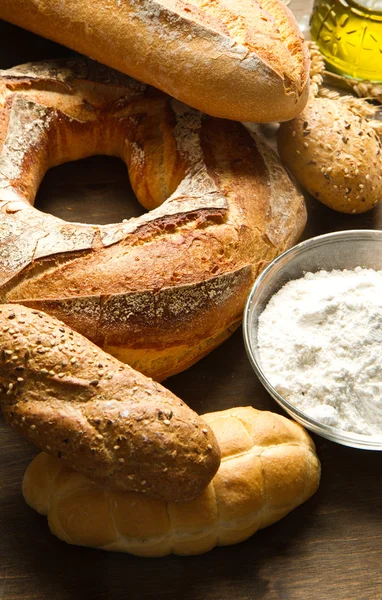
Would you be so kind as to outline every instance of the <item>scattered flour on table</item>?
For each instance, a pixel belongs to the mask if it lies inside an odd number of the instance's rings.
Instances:
[[[353,270],[307,273],[304,277],[289,282],[273,296],[259,318],[258,331],[258,344],[261,366],[272,385],[285,399],[314,419],[341,430],[360,434],[373,435],[382,433],[382,272],[358,267]]]

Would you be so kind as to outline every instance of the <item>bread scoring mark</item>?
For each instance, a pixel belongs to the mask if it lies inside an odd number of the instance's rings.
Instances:
[[[120,344],[126,342],[130,344],[134,338],[136,347],[154,346],[160,348],[162,344],[160,336],[161,332],[171,324],[173,339],[184,341],[186,333],[183,327],[189,323],[196,323],[205,317],[206,312],[212,310],[218,313],[228,303],[233,304],[230,313],[226,318],[230,321],[227,326],[240,318],[241,307],[252,279],[251,267],[245,266],[234,272],[221,275],[196,283],[161,289],[117,294],[106,296],[87,296],[67,298],[20,300],[23,305],[39,309],[51,314],[55,314],[61,319],[69,324],[80,320],[86,324],[86,331],[90,338],[94,337],[97,344],[102,345],[106,343],[112,344],[114,339],[118,339]]]

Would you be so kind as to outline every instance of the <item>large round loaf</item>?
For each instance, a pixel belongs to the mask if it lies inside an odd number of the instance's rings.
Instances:
[[[311,497],[318,487],[320,476],[320,465],[313,442],[301,426],[282,416],[250,407],[239,407],[207,414],[202,417],[212,428],[218,440],[222,454],[221,465],[213,480],[197,498],[187,503],[168,503],[137,493],[119,493],[98,485],[66,467],[65,463],[44,453],[38,455],[26,470],[23,483],[23,492],[26,502],[40,513],[47,515],[51,531],[65,542],[115,551],[123,551],[142,556],[161,556],[171,553],[186,555],[203,553],[218,545],[229,545],[245,540],[259,529],[274,523]]]
[[[225,340],[241,322],[243,306],[253,281],[265,265],[298,239],[306,220],[305,203],[276,156],[240,123],[207,117],[164,94],[88,60],[31,64],[0,72],[0,302],[20,303],[54,315],[107,351],[139,371],[160,380],[187,367]],[[137,199],[150,211],[126,222],[104,226],[69,223],[35,209],[32,201],[48,167],[94,154],[115,155],[125,160]]]
[[[214,116],[243,121],[266,122],[288,120],[300,113],[307,99],[309,62],[303,38],[292,14],[281,0],[152,0],[25,0],[0,0],[0,17],[58,42],[129,75],[154,86],[183,102]]]

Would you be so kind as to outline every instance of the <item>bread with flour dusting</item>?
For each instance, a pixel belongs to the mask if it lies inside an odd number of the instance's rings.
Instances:
[[[274,153],[239,123],[208,117],[158,91],[92,61],[80,60],[29,64],[0,72],[0,302],[20,303],[54,315],[104,349],[144,374],[159,380],[188,367],[225,340],[240,325],[244,303],[255,278],[267,263],[297,240],[306,222],[305,202]],[[125,161],[136,197],[149,212],[125,222],[101,226],[67,222],[32,207],[37,189],[48,167],[94,154],[115,155]]]
[[[244,121],[265,122],[289,120],[301,112],[307,99],[309,62],[302,35],[292,14],[281,0],[126,0],[0,0],[0,17],[74,49],[79,52],[164,91],[179,100],[213,116]]]

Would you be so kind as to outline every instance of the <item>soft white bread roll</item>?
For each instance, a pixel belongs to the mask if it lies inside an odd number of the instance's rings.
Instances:
[[[50,528],[53,534],[68,543],[130,553],[141,556],[162,556],[172,553],[183,555],[201,554],[210,550],[216,545],[229,545],[245,540],[259,529],[276,522],[309,498],[319,488],[320,466],[312,440],[300,425],[280,415],[246,406],[203,415],[203,419],[210,425],[220,445],[222,460],[218,473],[198,498],[186,503],[166,503],[143,494],[131,492],[116,492],[91,482],[85,477],[69,469],[63,461],[43,453],[35,458],[26,471],[23,482],[23,492],[26,502],[39,513],[47,515]]]
[[[0,17],[71,48],[166,92],[170,95],[210,115],[242,121],[268,122],[292,119],[301,111],[307,99],[309,61],[303,38],[292,14],[281,0],[191,0],[187,2],[175,0],[64,0],[0,0]]]

